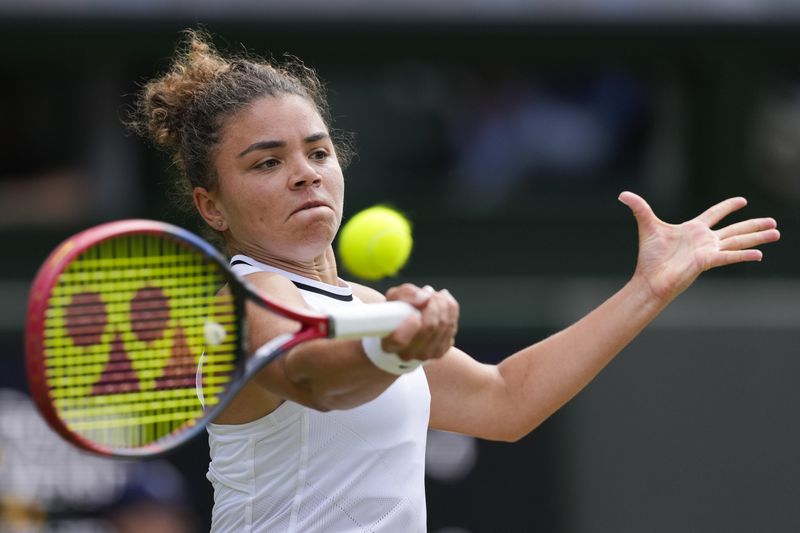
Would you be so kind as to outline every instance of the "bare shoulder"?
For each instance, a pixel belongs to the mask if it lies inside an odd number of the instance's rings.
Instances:
[[[258,272],[245,276],[245,279],[268,297],[282,303],[305,306],[305,302],[300,292],[291,280],[282,275],[272,272]]]
[[[358,297],[362,301],[366,303],[378,303],[386,300],[385,296],[375,289],[359,284],[351,282],[347,282],[352,288],[354,296]]]

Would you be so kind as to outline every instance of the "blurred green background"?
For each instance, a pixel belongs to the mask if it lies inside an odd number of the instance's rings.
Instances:
[[[800,200],[800,71],[797,67],[800,9],[776,2],[721,2],[654,7],[638,2],[499,2],[389,3],[300,1],[295,3],[211,2],[60,3],[0,1],[0,241],[4,256],[0,264],[0,387],[25,392],[23,334],[28,285],[48,252],[67,236],[95,222],[144,216],[198,228],[169,207],[168,188],[174,173],[166,157],[123,129],[120,120],[141,82],[165,69],[181,29],[205,23],[221,49],[300,58],[327,80],[335,127],[355,133],[358,156],[347,171],[347,214],[384,201],[405,211],[413,221],[416,244],[410,263],[397,278],[374,284],[380,290],[403,280],[449,288],[460,301],[463,316],[458,345],[490,363],[569,324],[614,292],[633,271],[636,254],[635,223],[616,195],[627,188],[644,196],[662,219],[678,223],[730,195],[746,195],[751,206],[731,218],[774,215],[784,236],[759,265],[742,265],[706,274],[570,404],[519,444],[495,444],[431,435],[428,486],[429,526],[432,532],[546,531],[551,532],[797,531],[800,527],[800,431],[796,425],[800,285],[797,231]],[[29,438],[16,396],[0,405],[0,491],[3,531],[123,531],[113,520],[127,493],[148,492],[134,474],[75,455],[51,465],[17,452]],[[189,511],[188,530],[207,530],[212,494],[206,481],[207,445],[200,441],[168,458],[185,483],[178,499],[150,498]],[[93,475],[108,500],[85,498],[86,489],[66,484],[62,478]]]

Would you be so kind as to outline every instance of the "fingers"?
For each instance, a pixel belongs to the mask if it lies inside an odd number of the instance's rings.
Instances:
[[[750,249],[761,245],[776,241],[780,239],[780,232],[776,229],[777,223],[773,218],[766,218],[752,219],[733,224],[716,231],[717,236],[720,241],[719,249],[723,251],[734,251]]]
[[[724,240],[730,237],[739,235],[777,228],[777,222],[772,218],[760,218],[758,219],[752,219],[730,225],[716,231],[717,235],[720,240]]]
[[[421,312],[421,321],[419,330],[411,341],[397,353],[405,359],[419,359],[423,360],[440,357],[451,347],[456,333],[458,317],[458,304],[448,291],[444,290],[432,294]]]
[[[746,249],[748,250],[727,251],[719,252],[708,267],[711,268],[745,262],[750,262],[761,261],[763,255],[760,250],[752,249]]]
[[[727,265],[744,262],[761,261],[763,257],[762,251],[753,248],[761,245],[777,241],[781,238],[775,219],[767,218],[752,219],[736,223],[716,231],[717,236],[720,240],[719,245],[720,252],[716,255],[712,263],[713,267]]]
[[[742,208],[747,205],[746,199],[742,197],[733,197],[725,200],[709,208],[697,217],[695,218],[709,227],[713,227],[730,214]]]
[[[734,197],[722,201],[709,208],[695,218],[710,228],[716,225],[723,219],[732,213],[746,206],[748,201],[742,197]],[[629,191],[625,191],[619,195],[619,200],[630,208],[640,224],[649,224],[658,220],[648,203],[641,197]],[[774,220],[770,219],[757,219],[762,224],[767,224],[767,220],[772,222],[774,228]],[[741,228],[737,229],[733,229],[730,234],[737,233],[742,233]],[[769,226],[766,225],[757,229],[768,229]],[[720,236],[721,239],[728,235]],[[734,225],[730,227],[733,228],[738,225]]]
[[[421,313],[412,320],[408,319],[394,332],[383,340],[384,349],[396,353],[404,359],[417,359],[424,360],[441,357],[453,344],[457,329],[459,314],[459,307],[457,301],[447,290],[435,291],[430,287],[419,288],[409,283],[386,291],[387,299],[401,299],[410,303],[419,309]]]
[[[421,314],[415,313],[405,319],[395,330],[392,334],[384,338],[382,345],[384,350],[391,353],[397,353],[405,348],[414,338],[420,330],[422,322]]]
[[[406,348],[412,341],[419,332],[422,325],[422,314],[415,314],[406,318],[391,335],[385,337],[382,344],[385,350],[392,353],[397,353]],[[421,288],[413,284],[407,283],[402,285],[390,288],[386,293],[386,298],[390,301],[397,300],[404,301],[420,309],[425,306],[433,293],[432,287],[428,286]]]
[[[435,291],[431,286],[427,285],[422,288],[410,283],[406,283],[399,286],[390,288],[386,293],[387,300],[401,300],[406,302],[419,308],[423,307],[429,298]]]
[[[759,246],[768,243],[777,241],[780,237],[780,232],[776,229],[769,229],[767,230],[754,232],[741,235],[735,235],[727,238],[720,241],[720,250],[726,251],[743,250]]]
[[[442,355],[452,346],[457,330],[459,311],[458,303],[446,289],[433,294],[422,313],[422,322],[419,335],[415,341],[411,343],[408,356],[418,358],[438,357]]]

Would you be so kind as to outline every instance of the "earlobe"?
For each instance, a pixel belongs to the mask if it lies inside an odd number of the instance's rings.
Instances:
[[[195,187],[193,190],[193,201],[199,213],[210,227],[219,232],[227,230],[227,223],[223,207],[213,193],[202,187]]]

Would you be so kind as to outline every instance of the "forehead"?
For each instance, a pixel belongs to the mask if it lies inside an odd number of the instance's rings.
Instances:
[[[235,149],[236,146],[246,146],[256,141],[289,141],[299,138],[305,138],[313,133],[327,132],[327,127],[312,101],[292,93],[275,96],[263,96],[232,115],[225,121],[221,130],[221,144]]]

